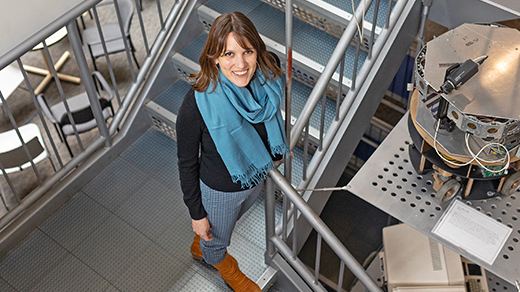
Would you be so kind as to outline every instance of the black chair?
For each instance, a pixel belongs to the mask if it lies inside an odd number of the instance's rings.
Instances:
[[[61,141],[65,143],[71,157],[74,156],[66,139],[67,136],[76,135],[63,101],[49,107],[44,95],[40,93],[37,97],[38,103],[47,117],[53,124],[58,134]],[[98,126],[91,109],[89,100],[86,91],[71,98],[67,98],[67,104],[71,112],[72,117],[78,133],[88,132]],[[114,115],[114,110],[111,101],[114,95],[110,87],[107,82],[99,72],[95,71],[92,75],[97,88],[98,97],[102,110],[105,121]]]

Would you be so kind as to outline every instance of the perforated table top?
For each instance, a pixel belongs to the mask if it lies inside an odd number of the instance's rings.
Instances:
[[[513,229],[511,234],[493,265],[487,264],[443,239],[431,233],[432,229],[446,209],[449,203],[440,203],[435,197],[436,191],[432,188],[433,180],[432,172],[420,176],[411,164],[408,149],[412,142],[407,127],[408,114],[406,114],[350,182],[348,187],[349,191],[403,222],[409,225],[478,264],[512,284],[516,279],[520,280],[520,243],[520,224],[517,219],[520,215],[520,193],[514,194],[508,197],[494,197],[486,200],[470,201],[463,201],[468,205]]]

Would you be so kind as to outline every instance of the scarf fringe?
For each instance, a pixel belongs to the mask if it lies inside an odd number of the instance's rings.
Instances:
[[[247,172],[243,174],[237,175],[232,175],[232,181],[236,184],[239,180],[242,188],[250,188],[256,185],[264,179],[269,171],[274,167],[274,164],[271,162],[258,169],[252,163],[248,168]],[[271,151],[274,155],[279,154],[283,155],[288,152],[286,144],[282,144],[271,147]]]
[[[272,146],[270,146],[271,153],[274,155],[281,154],[279,155],[284,155],[288,153],[289,152],[288,149],[287,145],[285,143],[283,144]]]
[[[237,175],[232,175],[232,181],[236,184],[239,180],[243,189],[248,189],[256,185],[262,181],[266,176],[269,171],[274,167],[274,164],[271,162],[266,165],[260,168],[255,167],[252,163],[248,168],[248,170],[245,174]]]

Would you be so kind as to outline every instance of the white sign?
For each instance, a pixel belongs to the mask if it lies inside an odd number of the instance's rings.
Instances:
[[[461,249],[466,251],[490,265],[494,262],[512,231],[512,229],[490,217],[465,204],[461,200],[455,199],[451,204],[434,227],[432,233],[450,242]]]

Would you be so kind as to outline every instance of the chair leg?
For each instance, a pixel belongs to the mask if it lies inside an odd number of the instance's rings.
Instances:
[[[60,129],[61,134],[63,137],[63,141],[66,146],[71,157],[72,159],[73,155],[73,154],[66,138],[66,136],[63,132],[61,125],[60,125],[59,129]]]
[[[54,171],[55,172],[56,172],[56,168],[49,154],[48,157],[48,158]]]
[[[112,114],[113,117],[115,115],[115,113],[112,103],[112,99],[109,103],[109,106],[111,110]]]
[[[92,61],[94,69],[94,71],[98,71],[96,64],[95,58],[92,53],[92,50],[89,44],[88,46],[89,54],[90,54]]]
[[[64,138],[64,142],[67,148],[71,158],[73,158],[73,154],[66,138],[65,136]]]
[[[8,211],[10,211],[10,209],[8,205],[7,206],[6,198],[4,198],[5,194],[2,184],[1,180],[0,183],[0,197],[1,201],[4,206],[4,208]]]
[[[58,130],[58,126],[55,124],[53,124],[57,133],[59,137],[61,143],[62,142],[63,144],[62,134],[61,136],[61,131]]]
[[[136,50],[132,42],[130,37],[128,37],[128,38],[130,45],[133,57],[134,60],[138,69],[140,69],[140,66],[136,58],[135,53]]]
[[[94,71],[98,71],[96,64],[95,58],[92,58],[93,63]]]
[[[86,29],[85,21],[84,20],[83,15],[80,15],[80,19],[84,30],[85,29]]]

